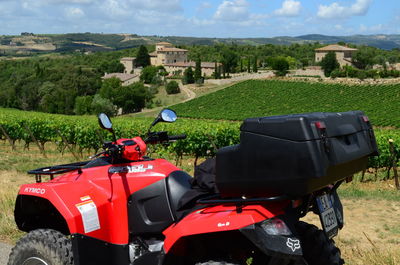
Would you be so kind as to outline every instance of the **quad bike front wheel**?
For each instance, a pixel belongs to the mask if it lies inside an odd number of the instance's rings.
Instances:
[[[14,248],[13,248],[9,257],[8,265],[72,265],[73,263],[72,245],[70,240],[61,233],[57,231],[49,229],[38,229],[30,232],[19,240]]]

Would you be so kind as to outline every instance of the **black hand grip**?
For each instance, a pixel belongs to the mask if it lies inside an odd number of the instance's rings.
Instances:
[[[179,140],[182,139],[186,139],[187,135],[186,137],[186,134],[182,134],[180,135],[176,135],[168,136],[168,140],[171,141]]]

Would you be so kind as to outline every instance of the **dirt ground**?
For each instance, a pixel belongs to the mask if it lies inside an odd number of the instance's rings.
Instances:
[[[391,264],[396,265],[400,265],[400,203],[397,201],[392,201],[380,200],[374,201],[363,199],[342,199],[342,203],[344,208],[345,224],[344,228],[340,231],[338,236],[334,240],[340,249],[345,260],[346,264],[359,265]],[[320,220],[316,215],[309,213],[303,220],[314,224],[321,228]],[[381,261],[374,261],[374,259],[380,257]]]

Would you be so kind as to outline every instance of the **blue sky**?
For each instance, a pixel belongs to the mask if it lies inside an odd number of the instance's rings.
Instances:
[[[21,32],[48,33],[86,32],[121,33],[135,33],[141,35],[166,35],[209,37],[258,37],[295,36],[309,34],[342,35],[365,34],[400,34],[400,0],[259,0],[133,0],[0,0],[0,34],[17,34]]]

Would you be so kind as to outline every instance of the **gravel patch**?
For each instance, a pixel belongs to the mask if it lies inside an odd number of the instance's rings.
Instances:
[[[0,243],[0,265],[6,265],[8,261],[9,254],[11,250],[12,247],[10,245],[2,243]]]

